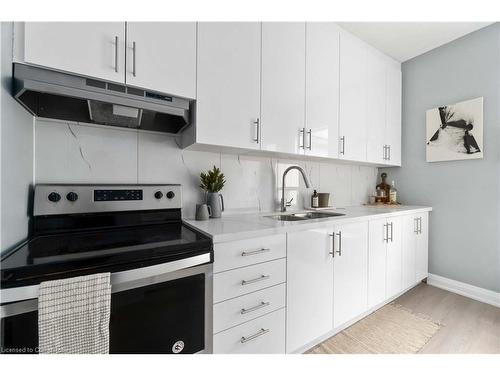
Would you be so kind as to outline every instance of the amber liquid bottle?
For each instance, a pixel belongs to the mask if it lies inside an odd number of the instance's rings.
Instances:
[[[381,174],[381,183],[380,183],[376,186],[377,190],[379,188],[384,191],[385,191],[385,196],[381,202],[385,203],[389,203],[390,201],[390,185],[386,183],[387,175],[385,172]]]

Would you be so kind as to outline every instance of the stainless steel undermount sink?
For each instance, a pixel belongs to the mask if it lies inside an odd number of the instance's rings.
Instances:
[[[324,218],[338,216],[342,216],[346,215],[342,213],[330,212],[325,212],[310,211],[306,212],[287,214],[282,214],[266,216],[267,217],[275,220],[284,221],[295,221]]]

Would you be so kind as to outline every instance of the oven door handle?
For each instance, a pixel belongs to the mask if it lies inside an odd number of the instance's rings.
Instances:
[[[113,273],[111,275],[111,279],[112,293],[121,284],[142,279],[161,275],[204,264],[209,263],[211,259],[210,253],[208,253],[170,262],[124,271]],[[37,299],[39,295],[39,284],[22,287],[18,287],[1,289],[1,304],[33,299]]]

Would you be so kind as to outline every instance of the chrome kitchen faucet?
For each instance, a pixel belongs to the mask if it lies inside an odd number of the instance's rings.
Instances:
[[[299,166],[290,166],[284,171],[282,181],[282,194],[280,211],[282,212],[286,212],[286,206],[287,206],[285,198],[285,179],[287,174],[290,170],[294,169],[298,170],[301,174],[304,180],[307,189],[311,187],[311,185],[307,176],[304,170]]]

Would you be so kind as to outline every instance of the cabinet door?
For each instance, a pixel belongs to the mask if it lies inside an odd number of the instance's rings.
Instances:
[[[385,163],[384,156],[384,145],[386,145],[386,78],[387,58],[379,52],[372,48],[368,48],[367,59],[367,69],[366,90],[367,104],[366,109],[367,141],[367,161],[377,163]]]
[[[338,158],[338,123],[339,89],[339,27],[333,23],[323,23],[315,22],[306,24],[306,132],[305,153],[309,155]]]
[[[245,22],[225,23],[198,23],[197,121],[197,142],[202,143],[244,148],[256,149],[260,147],[258,123],[260,115],[260,65],[261,43],[261,24],[256,22],[250,23]]]
[[[384,163],[401,166],[401,125],[402,87],[402,83],[401,66],[399,62],[391,61],[388,65],[386,78],[387,82],[386,107],[386,142],[389,147],[388,155],[389,159]]]
[[[368,292],[367,288],[368,264],[368,222],[355,222],[336,226],[336,232],[341,234],[336,236],[335,252],[334,265],[334,328],[339,326],[354,318],[367,310],[367,296]]]
[[[340,145],[339,156],[343,159],[358,161],[366,161],[366,132],[367,112],[366,100],[367,96],[366,92],[367,70],[367,48],[365,44],[358,39],[342,31],[340,38],[340,102],[339,127]]]
[[[287,352],[293,352],[315,339],[328,332],[332,329],[333,317],[333,260],[332,254],[333,228],[321,228],[287,234],[287,336]]]
[[[416,283],[416,246],[417,220],[417,216],[413,215],[406,215],[402,217],[402,285],[403,289],[409,288],[411,286]]]
[[[305,127],[305,23],[282,23],[264,22],[262,26],[262,102],[261,109],[262,131],[262,150],[292,153],[303,153],[303,137],[302,131]]]
[[[55,69],[123,83],[125,75],[125,22],[25,22],[24,27],[24,62]]]
[[[401,217],[392,217],[387,219],[388,223],[387,259],[386,286],[386,298],[389,298],[402,291],[402,224]]]
[[[368,265],[368,308],[372,308],[385,300],[386,296],[386,255],[388,231],[386,218],[374,220],[369,220],[369,233],[368,258],[369,256]]]
[[[196,78],[196,22],[127,22],[127,56],[126,79],[127,84],[146,88],[188,98],[195,98]]]
[[[416,248],[416,276],[417,280],[422,280],[428,277],[428,234],[429,228],[428,219],[429,221],[428,213],[422,213],[417,216],[420,218],[419,232],[416,236],[417,241]]]

